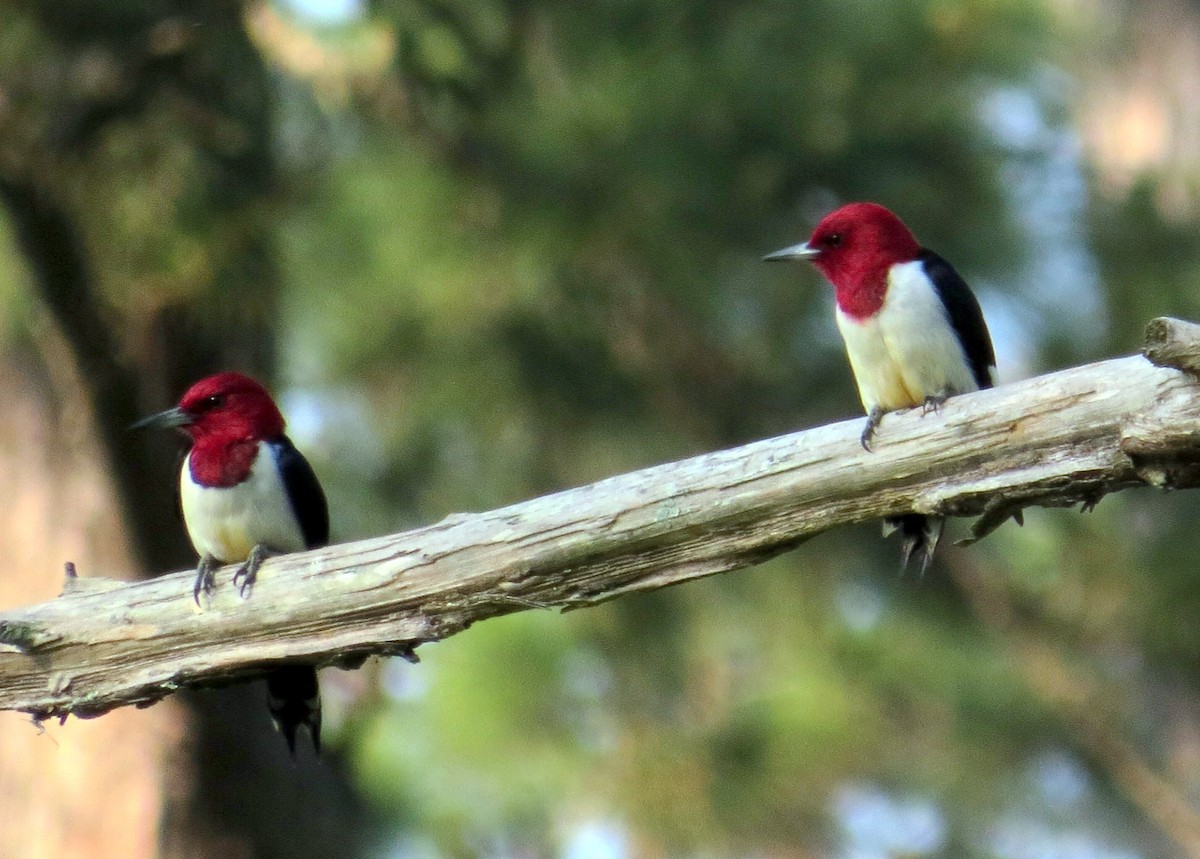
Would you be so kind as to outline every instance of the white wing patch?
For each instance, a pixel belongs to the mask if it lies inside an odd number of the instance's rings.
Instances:
[[[191,480],[190,453],[183,463],[180,478],[181,501],[186,527],[198,554],[211,556],[224,563],[245,561],[255,545],[262,544],[277,552],[289,553],[304,550],[305,542],[270,450],[261,442],[249,474],[243,482],[231,487],[203,487]]]
[[[859,321],[837,309],[837,319],[863,404],[867,411],[878,408],[888,411],[920,405],[926,397],[950,395],[975,391],[978,387],[956,333],[950,323],[939,296],[925,274],[920,260],[892,266],[886,297],[882,307],[873,317]]]

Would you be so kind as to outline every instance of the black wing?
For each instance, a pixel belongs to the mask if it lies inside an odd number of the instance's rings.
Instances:
[[[963,279],[947,261],[932,251],[923,248],[919,257],[942,302],[952,327],[957,335],[975,380],[981,390],[993,386],[991,371],[996,365],[993,345],[978,301]]]
[[[308,549],[324,546],[329,542],[329,522],[327,501],[317,478],[309,463],[285,435],[268,442],[273,454],[294,513],[299,524]]]

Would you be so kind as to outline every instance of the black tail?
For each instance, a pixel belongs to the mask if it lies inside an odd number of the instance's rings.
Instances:
[[[944,525],[944,517],[931,517],[921,514],[906,514],[901,516],[885,518],[883,528],[885,537],[898,529],[902,536],[901,570],[906,569],[911,558],[916,554],[920,563],[920,575],[924,574],[930,564]]]
[[[267,676],[268,706],[272,718],[276,726],[284,736],[291,754],[295,756],[296,734],[302,724],[308,728],[316,752],[320,752],[321,709],[317,673],[311,665],[291,665],[272,670]]]

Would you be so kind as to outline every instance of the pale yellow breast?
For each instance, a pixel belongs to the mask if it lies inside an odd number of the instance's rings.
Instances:
[[[890,411],[918,406],[924,402],[924,395],[914,382],[893,362],[889,362],[880,372],[876,373],[871,385],[878,406],[886,411]]]
[[[228,562],[240,561],[248,558],[256,543],[250,539],[243,522],[230,522],[224,526],[216,528],[210,533],[210,538],[215,548],[219,550],[211,553],[217,557]]]
[[[920,261],[892,266],[888,281],[888,291],[883,305],[875,315],[865,319],[852,318],[838,309],[837,319],[864,406],[869,411],[876,408],[891,411],[920,405],[929,397],[942,397],[976,390],[978,386],[961,346],[936,293],[922,273]]]

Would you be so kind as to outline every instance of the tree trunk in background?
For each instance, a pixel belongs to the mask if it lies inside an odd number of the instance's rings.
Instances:
[[[219,369],[236,368],[271,378],[279,281],[267,205],[275,190],[270,75],[243,28],[241,3],[89,3],[21,4],[12,9],[44,41],[1,58],[0,95],[37,81],[40,89],[19,103],[41,106],[44,115],[15,112],[0,122],[0,196],[36,297],[36,355],[0,356],[0,397],[7,415],[0,427],[0,486],[6,513],[0,520],[0,605],[12,606],[47,598],[61,589],[63,562],[74,561],[83,577],[139,568],[150,575],[196,563],[174,506],[176,440],[165,434],[127,432],[133,419],[169,405],[191,381]],[[176,696],[147,710],[121,710],[94,721],[48,726],[45,733],[8,715],[0,732],[0,856],[44,857],[349,857],[370,832],[364,807],[335,755],[294,765],[268,719],[264,686],[255,684]],[[114,153],[94,158],[113,129],[130,135],[126,122],[136,126],[130,137],[153,158],[158,147],[188,150],[176,228],[206,255],[201,284],[168,284],[162,296],[132,290],[123,306],[118,287],[133,254],[109,246],[119,212],[87,201],[126,192],[138,177],[105,176]]]
[[[123,709],[99,720],[46,724],[44,732],[16,713],[0,714],[0,855],[30,859],[79,856],[140,859],[156,856],[157,833],[164,795],[184,792],[185,769],[168,766],[169,758],[182,748],[186,711],[178,699],[147,710]],[[73,560],[83,575],[117,575],[137,565],[113,497],[113,485],[103,467],[104,457],[86,416],[47,395],[48,385],[28,363],[10,355],[0,358],[0,401],[6,405],[0,428],[0,488],[5,498],[0,524],[0,604],[18,605],[51,597],[62,587],[64,561]]]

